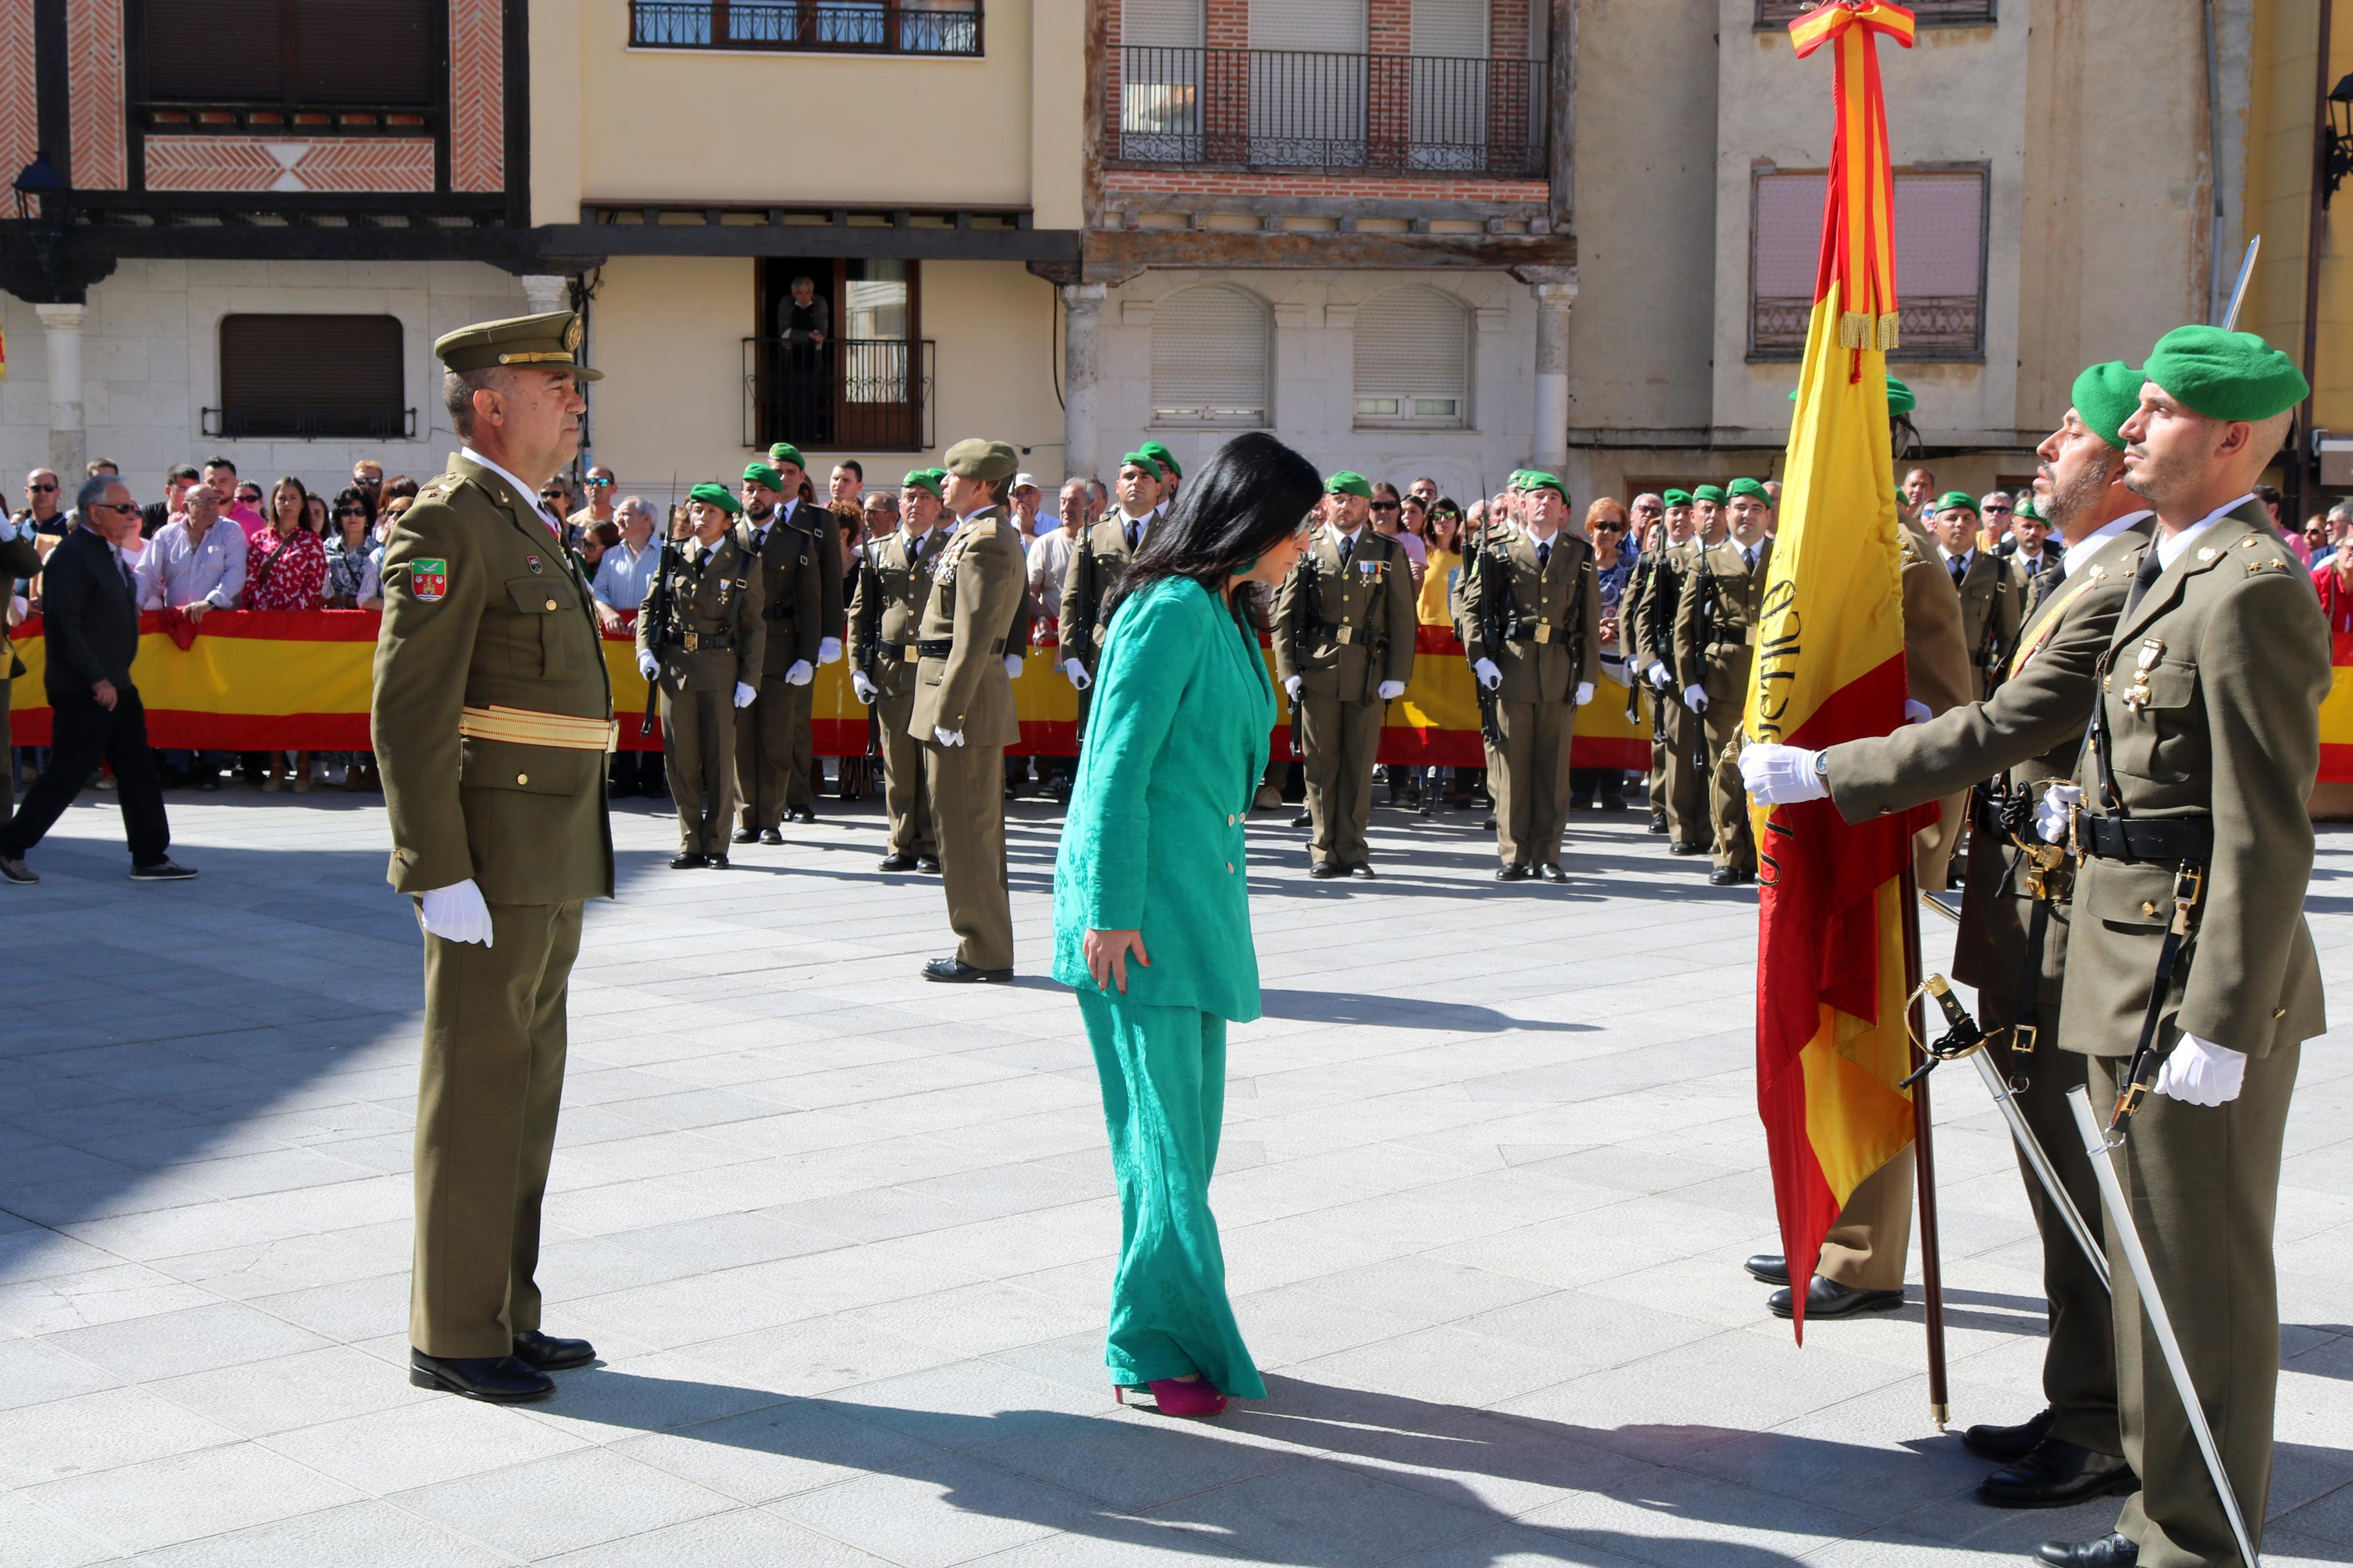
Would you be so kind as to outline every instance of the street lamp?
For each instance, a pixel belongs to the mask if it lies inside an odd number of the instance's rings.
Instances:
[[[34,215],[34,204],[37,199],[55,195],[62,195],[67,189],[66,182],[44,153],[37,153],[37,157],[21,171],[13,183],[16,218],[28,221]]]
[[[2322,199],[2324,208],[2348,175],[2353,174],[2353,73],[2348,73],[2337,83],[2327,96],[2328,132],[2325,155],[2325,184]]]

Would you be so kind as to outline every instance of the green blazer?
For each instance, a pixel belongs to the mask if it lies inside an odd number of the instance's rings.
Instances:
[[[1193,1008],[1240,1022],[1260,1017],[1259,975],[1247,905],[1244,824],[1263,766],[1275,712],[1272,690],[1257,641],[1240,631],[1223,603],[1190,580],[1171,579],[1142,588],[1119,606],[1110,627],[1055,870],[1055,978],[1082,990],[1095,991],[1082,948],[1086,930],[1140,930],[1150,965],[1127,964],[1127,999],[1144,1005]]]

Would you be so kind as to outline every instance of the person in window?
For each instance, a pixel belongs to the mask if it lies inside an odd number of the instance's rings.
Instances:
[[[251,610],[314,610],[322,607],[326,585],[327,562],[323,541],[302,525],[310,496],[299,479],[290,476],[280,479],[270,490],[268,529],[249,548],[245,607]],[[265,752],[265,791],[274,793],[281,789],[285,752],[274,750]],[[312,786],[311,752],[296,752],[291,771],[295,793],[308,793]]]
[[[785,341],[784,378],[786,435],[788,439],[819,441],[829,438],[826,416],[830,411],[831,393],[825,346],[830,340],[829,301],[816,295],[814,279],[805,275],[792,279],[788,297],[777,307],[777,335]]]

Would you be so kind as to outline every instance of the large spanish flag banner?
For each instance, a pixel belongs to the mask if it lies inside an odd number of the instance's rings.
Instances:
[[[1880,0],[1833,0],[1790,24],[1799,58],[1831,46],[1836,116],[1816,293],[1787,456],[1778,533],[1762,602],[1756,679],[1744,718],[1750,739],[1814,748],[1893,731],[1905,718],[1904,628],[1884,361],[1896,334],[1890,169],[1875,39],[1912,43],[1912,14]],[[1910,1096],[1896,1087],[1908,1071],[1901,888],[1915,819],[1894,816],[1848,826],[1828,799],[1757,811],[1760,871],[1757,1016],[1757,1089],[1800,1339],[1805,1290],[1825,1237],[1852,1190],[1911,1141]]]

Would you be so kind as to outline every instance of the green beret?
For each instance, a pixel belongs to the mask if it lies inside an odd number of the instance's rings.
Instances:
[[[782,492],[786,489],[777,469],[755,460],[745,468],[742,478],[748,482],[756,482],[770,489]]]
[[[2143,374],[2195,413],[2221,421],[2264,420],[2299,404],[2311,393],[2307,381],[2289,357],[2255,334],[2201,325],[2179,327],[2159,339],[2144,363]]]
[[[1772,497],[1761,482],[1753,479],[1744,477],[1732,479],[1726,488],[1728,497],[1749,497],[1763,502],[1769,507],[1772,503]]]
[[[944,471],[931,468],[918,468],[910,471],[902,481],[902,488],[913,488],[925,490],[936,499],[940,498]]]
[[[791,443],[779,441],[769,447],[769,458],[772,464],[780,465],[787,463],[806,469],[807,465],[799,448]]]
[[[2037,521],[2045,521],[2036,506],[2031,489],[2021,492],[2013,506],[2013,516]]]
[[[1370,500],[1372,493],[1371,483],[1363,476],[1351,470],[1340,470],[1326,479],[1324,489],[1326,494],[1356,496]]]
[[[1891,416],[1913,412],[1916,405],[1916,398],[1909,387],[1904,383],[1891,374],[1886,377],[1887,404]]]
[[[1710,501],[1721,504],[1727,499],[1725,489],[1712,484],[1703,484],[1694,488],[1692,497],[1694,501]]]
[[[1931,509],[1937,513],[1957,510],[1964,510],[1975,514],[1979,510],[1976,498],[1968,492],[1957,490],[1949,490],[1939,497]]]
[[[1008,480],[1018,470],[1018,454],[1010,444],[969,437],[950,447],[944,454],[944,474],[990,482]]]
[[[576,363],[576,354],[583,338],[583,328],[575,313],[566,310],[472,324],[442,335],[434,343],[434,353],[448,370],[461,372],[502,367],[567,371],[582,383],[600,379],[602,373]]]
[[[2084,425],[2110,446],[2120,450],[2126,445],[2119,430],[2138,406],[2141,386],[2147,378],[2142,371],[2118,361],[2088,366],[2075,378],[2071,394],[2073,407]]]
[[[735,493],[723,485],[716,482],[703,482],[692,487],[687,499],[691,502],[702,502],[719,507],[732,516],[740,515],[742,509],[741,503]]]
[[[1158,461],[1149,454],[1140,449],[1124,454],[1121,460],[1121,467],[1134,466],[1145,470],[1156,479],[1165,479],[1166,476]]]
[[[1161,468],[1165,469],[1167,475],[1182,479],[1182,470],[1169,448],[1158,441],[1148,441],[1140,445],[1138,450],[1155,459]]]
[[[1681,507],[1687,507],[1691,504],[1693,498],[1690,492],[1680,489],[1668,489],[1662,493],[1662,505],[1667,508]]]
[[[1521,487],[1524,490],[1532,491],[1543,489],[1552,489],[1561,496],[1565,503],[1569,499],[1566,485],[1554,475],[1539,470],[1524,470],[1520,475]]]

